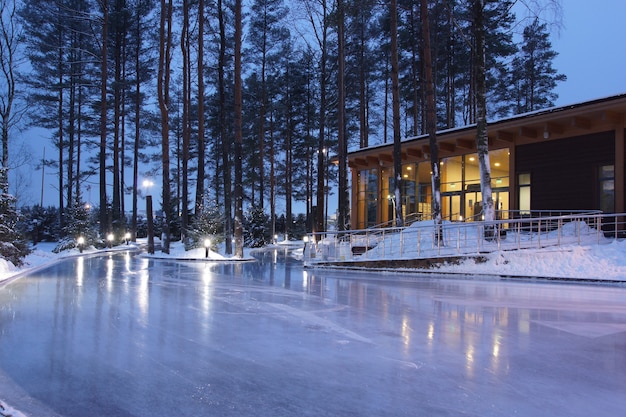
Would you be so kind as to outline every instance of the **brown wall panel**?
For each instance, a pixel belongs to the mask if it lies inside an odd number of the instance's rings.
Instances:
[[[585,210],[598,208],[596,178],[597,167],[604,164],[614,164],[615,158],[614,131],[518,146],[515,153],[517,173],[531,173],[531,210]]]

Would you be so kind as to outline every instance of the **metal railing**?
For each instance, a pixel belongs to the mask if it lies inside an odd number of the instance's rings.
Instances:
[[[577,245],[608,243],[613,240],[626,238],[626,214],[606,214],[586,211],[588,212],[571,212],[554,215],[536,217],[530,212],[507,212],[506,218],[487,223],[483,221],[463,222],[442,222],[439,235],[433,221],[417,222],[409,226],[400,228],[395,227],[320,233],[309,235],[304,251],[304,263],[355,261],[382,259],[424,259],[438,257],[449,257],[492,252],[502,250],[541,249]]]

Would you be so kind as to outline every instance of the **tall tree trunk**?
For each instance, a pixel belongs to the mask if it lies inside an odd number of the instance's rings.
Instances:
[[[205,168],[205,134],[204,99],[204,93],[205,89],[204,84],[204,11],[205,5],[204,0],[199,0],[198,7],[198,41],[197,64],[198,103],[197,104],[198,119],[197,144],[198,160],[196,190],[194,211],[197,218],[203,206],[204,192]]]
[[[412,95],[412,108],[411,115],[412,121],[411,136],[417,136],[423,131],[420,127],[420,90],[419,86],[420,82],[419,64],[418,60],[419,52],[419,43],[417,40],[411,43],[411,73]],[[417,36],[417,19],[415,7],[411,4],[410,11],[411,32]]]
[[[362,12],[360,16],[361,21],[359,31],[359,102],[359,138],[360,148],[365,148],[369,146],[369,135],[367,115],[368,105],[367,89],[366,66],[365,55],[367,38],[365,33],[366,25],[366,20]]]
[[[120,159],[121,127],[122,121],[121,112],[122,100],[121,96],[122,88],[122,36],[121,29],[122,23],[120,22],[122,9],[122,1],[116,0],[114,12],[114,23],[113,27],[114,33],[114,67],[114,81],[113,85],[114,95],[114,131],[112,155],[113,165],[113,184],[112,207],[112,216],[113,222],[118,228],[121,218],[121,179],[120,175],[121,167]]]
[[[262,209],[264,208],[265,186],[265,164],[265,121],[267,96],[266,75],[266,39],[267,35],[265,29],[262,34],[263,38],[263,46],[261,68],[261,95],[259,113],[259,131],[258,154],[259,194],[259,201],[258,206]],[[254,205],[254,199],[252,201]]]
[[[270,164],[270,214],[272,234],[272,239],[276,232],[276,217],[275,194],[276,186],[275,181],[275,151],[273,116],[273,106],[274,105],[270,104],[270,133],[269,131],[270,139],[270,156],[269,154]]]
[[[242,155],[242,64],[241,60],[242,38],[242,0],[235,0],[235,39],[234,62],[234,121],[235,139],[234,143],[235,173],[235,188],[234,192],[235,204],[234,228],[235,244],[235,256],[239,258],[243,258],[243,186],[242,182],[243,178]]]
[[[76,149],[76,170],[75,189],[76,201],[80,203],[84,202],[82,197],[81,188],[81,150],[82,128],[82,117],[83,95],[83,90],[80,85],[78,88],[78,103],[77,126]]]
[[[102,28],[101,66],[100,117],[100,138],[99,161],[99,193],[100,215],[100,232],[103,234],[109,230],[106,187],[106,156],[107,134],[107,108],[106,104],[107,100],[107,49],[108,27],[108,4],[105,0],[101,2],[103,19]]]
[[[286,93],[286,127],[284,148],[285,156],[285,188],[286,210],[285,233],[286,240],[291,233],[291,226],[293,221],[292,208],[292,200],[293,182],[292,178],[293,174],[293,167],[292,163],[293,159],[293,152],[292,148],[293,138],[292,123],[293,119],[291,107],[291,89],[290,66],[288,62],[285,74]]]
[[[435,238],[440,245],[443,244],[441,204],[440,179],[440,168],[438,159],[437,126],[437,120],[432,56],[428,10],[428,0],[421,0],[421,16],[422,28],[424,72],[425,78],[424,82],[426,95],[426,130],[429,137],[430,153],[430,163],[432,174],[431,180],[432,188],[432,216],[435,226]]]
[[[225,252],[229,255],[233,253],[232,236],[233,238],[232,209],[232,186],[231,181],[230,142],[227,138],[226,123],[226,90],[225,75],[227,38],[226,40],[225,20],[222,0],[217,0],[220,40],[219,54],[218,77],[219,113],[219,133],[222,150],[222,159],[224,202],[224,222],[225,246]]]
[[[402,187],[402,181],[401,140],[400,110],[399,81],[399,74],[397,28],[398,24],[397,7],[397,0],[391,0],[390,5],[390,25],[391,47],[391,68],[392,108],[393,130],[393,153],[394,175],[394,193],[393,197],[395,213],[396,226],[401,227],[404,225],[402,213],[401,191]]]
[[[319,128],[317,156],[317,186],[316,199],[315,232],[322,232],[325,228],[325,213],[324,208],[325,194],[325,166],[326,160],[325,156],[326,150],[325,142],[327,93],[326,94],[327,84],[327,57],[328,19],[327,4],[326,0],[322,0],[323,18],[323,24],[322,33],[320,41],[321,54],[320,63],[320,85]]]
[[[476,77],[476,98],[477,150],[479,161],[480,176],[481,180],[482,208],[485,222],[492,222],[495,218],[494,202],[492,196],[490,165],[488,149],[487,123],[486,108],[486,74],[485,51],[484,3],[484,0],[473,0],[473,6],[475,47],[474,54]]]
[[[68,111],[68,142],[67,175],[67,197],[66,201],[68,207],[72,207],[74,202],[72,198],[72,195],[74,187],[74,179],[73,175],[74,171],[74,146],[75,124],[76,113],[75,109],[76,103],[76,71],[75,64],[70,64],[70,71],[68,91],[69,95]],[[75,55],[71,53],[72,59],[74,62],[76,59]]]
[[[141,108],[141,80],[140,76],[141,70],[141,43],[142,38],[141,17],[141,13],[136,13],[136,28],[135,61],[134,65],[136,77],[135,82],[135,117],[134,121],[135,127],[135,134],[133,154],[133,180],[132,203],[131,238],[136,242],[137,230],[138,202],[138,190],[139,182],[138,173],[140,145],[141,123],[141,118],[140,114]]]
[[[170,247],[170,225],[172,218],[170,180],[169,132],[169,106],[170,102],[169,91],[172,35],[172,5],[165,0],[161,0],[161,11],[159,33],[158,92],[158,99],[161,116],[162,184],[162,204],[165,217],[163,229],[162,252],[169,253]]]
[[[2,92],[2,96],[0,100],[1,134],[1,144],[2,148],[0,176],[0,191],[5,194],[9,194],[8,166],[9,162],[9,132],[11,127],[13,106],[16,94],[16,76],[15,71],[17,63],[18,32],[16,29],[16,13],[17,11],[16,2],[9,3],[4,0],[0,0],[0,27],[1,31],[0,48],[0,60],[2,60],[2,81],[6,84]]]
[[[338,157],[339,167],[338,200],[339,210],[337,222],[338,230],[342,231],[348,228],[349,203],[348,186],[348,175],[347,156],[348,148],[347,144],[345,114],[346,113],[345,80],[345,46],[344,23],[345,13],[343,0],[337,0],[338,54],[338,73],[337,77],[338,87]]]
[[[182,240],[185,241],[187,237],[189,220],[188,213],[188,203],[189,199],[188,178],[189,174],[188,165],[191,130],[190,121],[191,93],[191,51],[189,37],[189,5],[188,0],[183,0],[183,23],[181,37],[181,49],[183,60],[183,89],[182,138],[182,195],[181,224]],[[178,175],[181,176],[180,170]]]

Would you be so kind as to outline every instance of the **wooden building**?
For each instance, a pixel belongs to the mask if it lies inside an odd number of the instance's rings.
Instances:
[[[496,209],[503,212],[537,210],[601,210],[608,213],[623,213],[625,209],[625,140],[626,94],[534,112],[488,123],[488,131],[493,197]],[[475,125],[438,132],[438,139],[441,173],[442,213],[445,220],[473,220],[481,211],[480,177],[476,150],[476,130]],[[393,219],[393,200],[389,197],[393,190],[393,142],[352,151],[348,156],[352,177],[351,208],[351,228],[358,229],[386,224]],[[408,218],[414,216],[428,218],[431,210],[431,183],[428,136],[424,135],[402,141],[402,212]]]

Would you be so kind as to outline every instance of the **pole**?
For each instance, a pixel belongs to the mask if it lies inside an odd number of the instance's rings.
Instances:
[[[40,206],[41,207],[43,207],[44,188],[45,174],[45,145],[43,150],[42,165],[42,170],[41,187]]]
[[[152,196],[148,195],[146,198],[147,225],[148,249],[148,254],[154,254],[155,250],[154,245],[154,236],[153,219]]]

